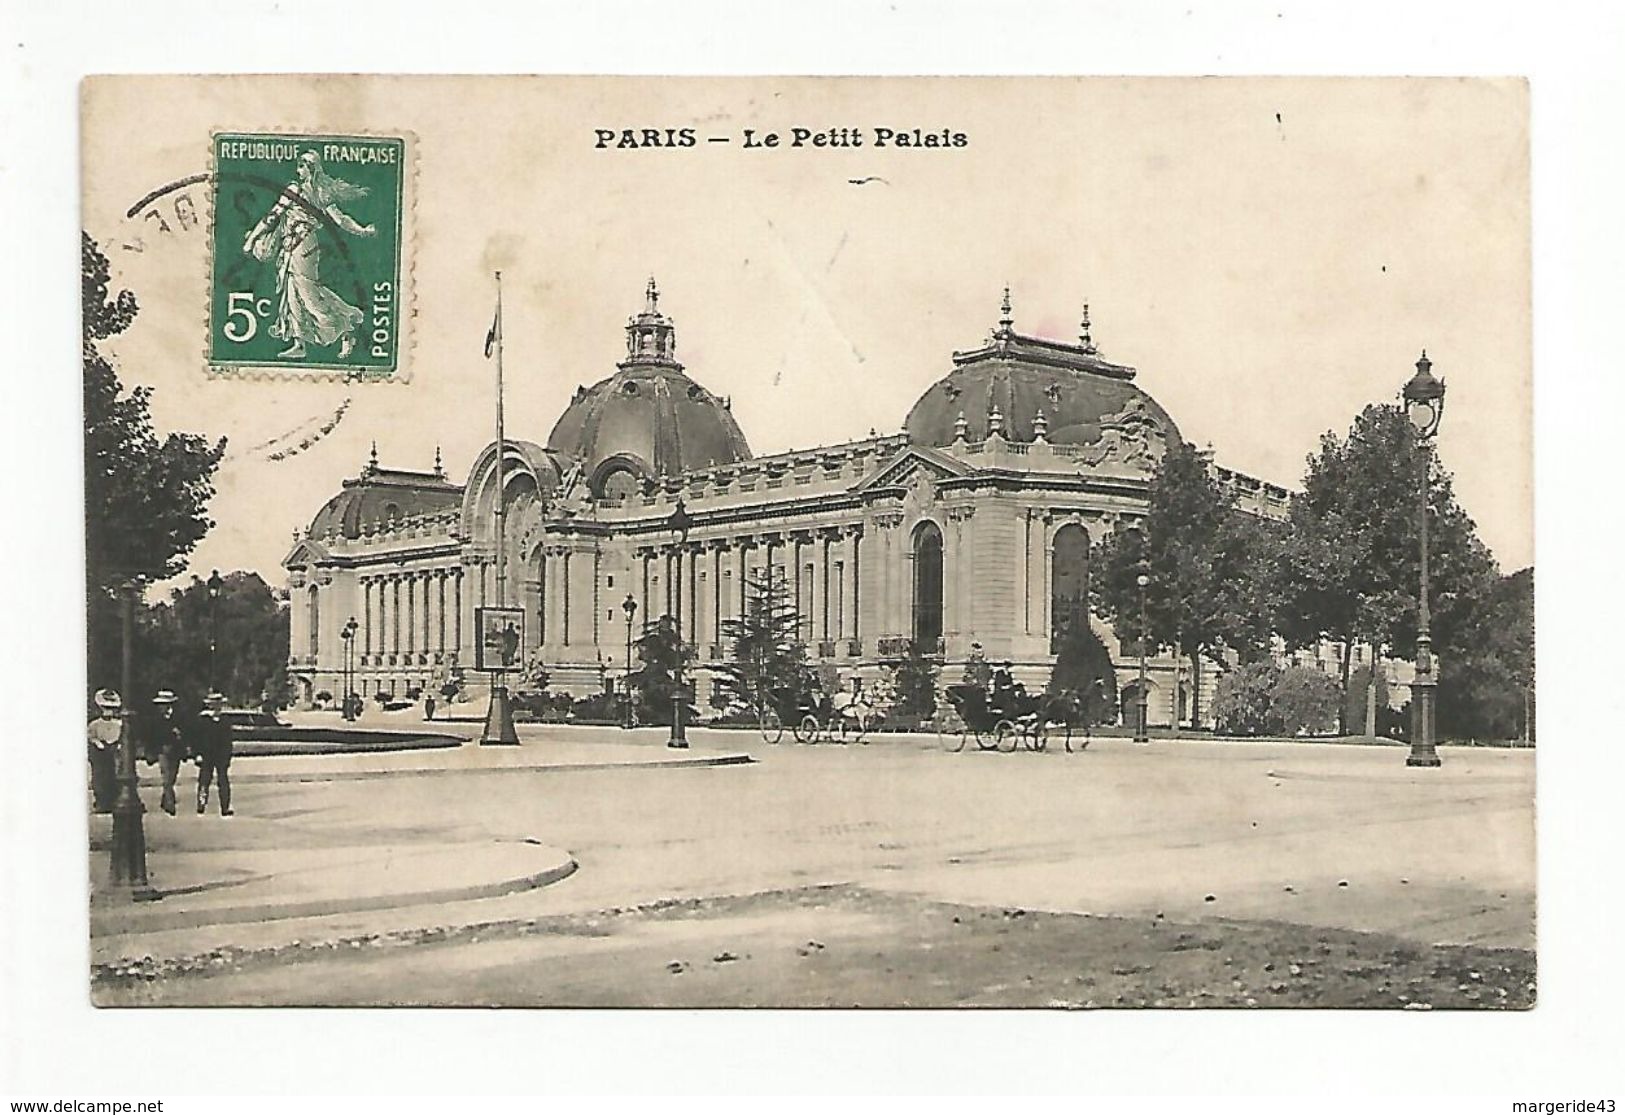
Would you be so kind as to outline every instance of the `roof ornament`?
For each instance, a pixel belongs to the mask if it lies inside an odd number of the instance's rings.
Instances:
[[[371,442],[371,447],[368,464],[365,470],[366,475],[376,472],[379,467],[378,449],[376,439]]]
[[[434,474],[438,477],[444,478],[445,474],[442,458],[441,447],[437,444],[435,451],[434,462]]]
[[[954,423],[954,440],[957,442],[966,442],[968,434],[968,422],[964,412],[960,411]]]
[[[1007,283],[1003,289],[1003,296],[1001,304],[1001,316],[999,320],[999,334],[1008,336],[1013,330],[1013,319],[1010,292],[1010,288]]]
[[[645,313],[652,315],[656,314],[659,294],[655,279],[651,274],[646,289],[646,300]]]
[[[1033,421],[1034,442],[1043,443],[1047,441],[1047,433],[1048,421],[1043,409],[1039,408]]]
[[[1080,344],[1085,354],[1096,355],[1099,351],[1092,339],[1089,303],[1085,301],[1083,308],[1079,338]]]
[[[996,403],[988,416],[988,433],[989,439],[996,436],[1002,438],[1004,433],[1004,415]]]

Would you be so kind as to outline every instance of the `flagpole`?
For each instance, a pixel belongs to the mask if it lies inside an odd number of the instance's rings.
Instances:
[[[501,272],[495,271],[497,301],[495,321],[496,402],[497,482],[495,503],[496,585],[497,606],[506,607],[505,588],[505,454]]]
[[[495,520],[496,601],[499,609],[506,608],[505,531],[505,465],[506,449],[504,424],[503,354],[501,272],[495,271],[497,303],[492,331],[496,366],[496,488],[494,508]],[[515,745],[519,743],[505,680],[505,671],[499,658],[497,669],[493,672],[490,699],[481,745]],[[484,639],[485,631],[479,631],[477,637]]]

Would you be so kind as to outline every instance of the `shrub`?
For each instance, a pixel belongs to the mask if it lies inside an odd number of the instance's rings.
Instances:
[[[1273,716],[1273,696],[1282,671],[1273,662],[1262,661],[1244,665],[1221,676],[1216,686],[1213,710],[1218,731],[1223,734],[1249,736],[1272,734],[1279,730]]]
[[[1335,732],[1341,695],[1337,681],[1331,675],[1305,667],[1290,667],[1281,671],[1271,694],[1271,718],[1275,725],[1274,731],[1287,735],[1324,734]]]
[[[1064,636],[1046,690],[1048,695],[1069,695],[1074,698],[1078,712],[1085,723],[1091,725],[1111,722],[1116,718],[1117,696],[1116,678],[1110,654],[1102,641],[1085,622],[1074,625]]]

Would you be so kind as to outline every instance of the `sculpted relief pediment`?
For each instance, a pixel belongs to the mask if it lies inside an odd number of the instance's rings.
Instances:
[[[1148,473],[1154,471],[1166,453],[1166,436],[1158,422],[1141,399],[1132,398],[1120,412],[1101,417],[1099,440],[1082,448],[1079,458],[1082,468],[1107,468]]]

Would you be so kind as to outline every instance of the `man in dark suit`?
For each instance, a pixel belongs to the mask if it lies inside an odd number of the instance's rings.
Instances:
[[[220,812],[223,817],[232,816],[229,770],[233,749],[231,728],[221,719],[226,698],[218,692],[210,692],[205,698],[203,711],[196,721],[192,746],[198,765],[197,814],[205,814],[212,784],[218,779]]]

